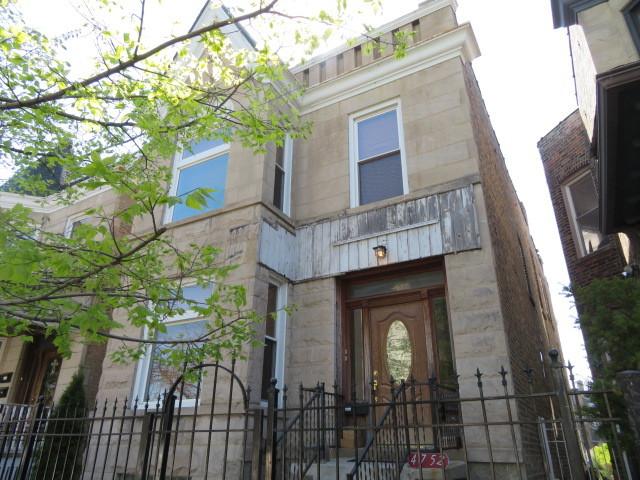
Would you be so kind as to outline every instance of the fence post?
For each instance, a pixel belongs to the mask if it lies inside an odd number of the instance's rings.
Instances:
[[[255,408],[253,411],[253,422],[252,455],[251,476],[251,480],[261,480],[262,441],[263,423],[263,417],[264,413],[262,408]]]
[[[151,412],[148,412],[144,414],[141,431],[141,440],[139,448],[139,452],[137,470],[141,480],[147,480],[150,459],[152,440],[155,427],[155,413]]]
[[[171,440],[171,435],[176,396],[172,393],[165,398],[165,408],[163,413],[161,430],[163,439],[162,452],[160,471],[160,480],[165,480]]]
[[[572,411],[569,401],[563,369],[565,368],[558,360],[559,354],[558,350],[552,349],[549,354],[553,379],[556,387],[557,394],[560,410],[561,421],[564,438],[571,469],[572,478],[576,480],[585,480],[584,464],[580,449],[578,438],[576,433]]]
[[[277,427],[276,423],[277,405],[277,401],[278,391],[276,387],[277,381],[275,378],[271,380],[271,385],[268,391],[267,420],[266,445],[265,454],[265,480],[275,480],[276,469],[274,467],[277,458],[276,445],[276,437]]]
[[[630,428],[633,434],[634,442],[635,457],[640,459],[640,371],[636,370],[628,370],[616,373],[616,380],[623,393],[625,405],[629,421]]]
[[[20,469],[17,478],[20,480],[26,480],[28,475],[30,465],[34,447],[44,410],[44,397],[40,396],[37,405],[34,411],[29,428],[27,445],[22,454],[20,462]]]

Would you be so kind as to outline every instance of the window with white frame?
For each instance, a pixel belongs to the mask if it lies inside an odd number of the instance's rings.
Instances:
[[[134,395],[141,400],[145,399],[155,400],[163,395],[165,391],[169,389],[181,372],[163,362],[163,358],[176,348],[181,348],[174,344],[153,343],[148,345],[146,353],[139,363],[134,391]],[[172,308],[185,311],[165,320],[166,332],[153,332],[145,331],[144,336],[149,339],[169,341],[178,340],[194,339],[206,333],[208,329],[208,322],[186,304],[176,302]],[[204,305],[206,301],[212,294],[213,285],[206,286],[193,285],[183,287],[183,297],[193,302]],[[187,406],[195,401],[197,385],[191,382],[186,382],[178,387],[177,395],[182,394],[182,405]]]
[[[204,208],[200,209],[192,208],[183,203],[177,204],[168,210],[166,222],[181,220],[201,213],[218,209],[224,205],[224,200],[229,154],[228,156],[229,144],[215,138],[214,140],[203,140],[195,143],[183,151],[174,163],[172,188],[170,194],[184,199],[197,188],[209,188],[215,190],[210,195]]]
[[[408,193],[408,184],[404,153],[401,111],[399,102],[393,101],[355,114],[350,117],[350,167],[351,189],[351,206],[353,207]]]
[[[291,137],[287,136],[282,147],[276,146],[275,163],[274,190],[273,203],[275,207],[281,210],[285,214],[290,215],[291,193],[292,150],[293,147]]]
[[[265,401],[268,397],[268,390],[274,377],[277,381],[277,387],[282,388],[284,380],[284,362],[286,327],[286,310],[285,312],[287,290],[285,285],[277,285],[273,283],[269,283],[268,287],[267,304],[267,314],[265,322],[265,331],[263,355],[261,397]]]
[[[568,211],[571,220],[579,255],[582,256],[587,255],[595,251],[603,244],[604,237],[599,230],[599,215],[598,200],[594,182],[592,177],[589,171],[585,171],[564,185],[565,197],[567,201]]]
[[[81,215],[76,215],[68,218],[65,225],[64,234],[65,238],[72,238],[74,235],[77,229],[81,224],[89,222],[91,219],[83,214]]]

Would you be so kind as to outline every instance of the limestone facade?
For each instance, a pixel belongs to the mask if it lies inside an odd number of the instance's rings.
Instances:
[[[528,230],[525,213],[512,185],[470,65],[479,52],[470,27],[456,23],[455,0],[432,0],[422,3],[418,10],[372,33],[386,39],[398,28],[416,32],[405,58],[395,60],[389,50],[367,55],[361,45],[346,46],[293,69],[292,74],[307,87],[299,107],[314,129],[306,139],[293,142],[291,181],[291,211],[288,216],[273,205],[275,149],[269,146],[265,155],[256,155],[235,144],[230,145],[224,207],[167,224],[169,237],[179,246],[192,242],[210,244],[222,248],[221,262],[238,265],[228,281],[246,286],[250,309],[266,314],[269,284],[277,284],[286,291],[287,304],[296,306],[293,312],[282,317],[286,327],[280,341],[282,364],[278,386],[320,382],[342,386],[344,378],[342,327],[348,320],[344,317],[342,285],[357,270],[375,275],[391,266],[419,266],[435,259],[443,265],[444,287],[449,320],[454,365],[459,374],[461,395],[475,395],[477,367],[485,373],[486,394],[502,392],[498,372],[501,366],[514,373],[540,362],[540,354],[560,345],[541,263]],[[368,247],[355,252],[368,258],[337,273],[328,273],[299,280],[263,260],[261,236],[268,224],[295,237],[303,227],[326,221],[372,218],[380,211],[402,211],[404,203],[465,188],[471,193],[470,202],[462,207],[466,216],[450,215],[454,208],[439,202],[438,227],[432,228],[430,240],[453,245],[434,256],[421,246],[425,240],[420,229],[431,225],[419,216],[406,227],[382,230],[369,224],[368,235],[347,235],[346,244],[369,241]],[[370,108],[391,103],[396,106],[401,126],[402,158],[407,187],[405,194],[362,205],[354,204],[350,127],[353,116]],[[99,377],[98,398],[134,397],[138,365],[114,364],[110,355],[118,346],[116,341],[108,341],[102,365],[94,371]],[[50,230],[63,232],[67,219],[93,205],[116,205],[118,201],[108,190],[69,207],[39,212]],[[256,392],[261,392],[263,347],[247,348],[246,359],[236,367],[240,378]],[[512,443],[502,428],[492,430],[496,462],[513,463]],[[95,346],[78,345],[78,352],[64,362],[56,396],[65,388],[67,378]],[[1,370],[14,371],[21,346],[16,340],[7,340],[0,356]],[[483,435],[468,437],[472,461],[487,461]],[[386,261],[370,268],[371,244],[390,241]],[[151,227],[144,219],[131,226],[138,235]],[[510,391],[523,391],[524,384],[517,374]],[[142,336],[140,329],[130,326],[123,330],[123,335]],[[470,422],[480,413],[470,408],[463,412]],[[311,261],[322,261],[323,251],[313,251]],[[290,257],[295,253],[281,248],[279,255]],[[121,312],[114,312],[115,319],[126,324]],[[258,326],[257,336],[263,338],[265,325]],[[504,409],[497,409],[491,415],[504,416]],[[466,234],[473,243],[459,243]],[[203,406],[212,400],[203,394]],[[403,240],[408,252],[400,253]]]

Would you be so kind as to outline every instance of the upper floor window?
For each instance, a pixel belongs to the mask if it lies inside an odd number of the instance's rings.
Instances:
[[[167,221],[178,221],[201,213],[218,209],[224,205],[224,197],[226,182],[228,162],[228,153],[229,145],[220,140],[204,140],[192,144],[189,148],[184,150],[178,159],[174,162],[173,179],[171,194],[184,199],[197,188],[210,188],[214,190],[203,209],[192,208],[185,203],[177,204],[168,210]]]
[[[168,390],[181,373],[181,369],[176,369],[168,365],[165,360],[175,348],[185,348],[183,344],[155,343],[148,346],[145,354],[139,362],[134,393],[141,401],[148,399],[153,403]],[[203,335],[208,331],[208,322],[185,303],[181,304],[177,303],[172,307],[183,311],[183,313],[177,313],[164,321],[166,329],[164,332],[154,332],[144,331],[145,338],[157,341],[191,340]],[[213,285],[205,286],[192,285],[183,287],[183,297],[193,302],[204,305],[206,300],[212,293]],[[182,406],[188,406],[195,403],[197,392],[197,384],[190,382],[185,382],[178,386],[177,394],[182,396]]]
[[[564,187],[568,213],[571,220],[575,240],[580,257],[591,253],[597,250],[601,245],[604,239],[603,235],[599,232],[599,215],[598,200],[594,182],[590,172],[586,171],[570,181]]]
[[[90,222],[90,218],[82,214],[68,218],[65,225],[64,234],[65,238],[72,238],[77,232],[77,228],[82,224]]]
[[[282,147],[278,146],[276,148],[274,188],[274,192],[273,203],[275,207],[283,211],[284,214],[290,215],[291,193],[292,148],[292,142],[291,137],[287,136]]]
[[[403,138],[400,106],[398,102],[391,102],[350,116],[350,159],[351,181],[351,206],[353,207],[408,193],[408,183],[403,148]]]

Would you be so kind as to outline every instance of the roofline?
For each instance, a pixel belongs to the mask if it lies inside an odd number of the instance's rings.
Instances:
[[[579,12],[589,9],[601,3],[607,2],[609,0],[551,0],[551,8],[554,28],[568,27],[578,23],[577,17]]]
[[[317,55],[311,58],[307,61],[291,68],[290,71],[295,74],[352,48],[356,45],[364,43],[374,37],[379,36],[401,26],[405,25],[414,20],[425,16],[446,7],[451,7],[454,11],[458,8],[457,0],[431,0],[422,2],[417,9],[393,20],[373,30],[366,35],[361,35],[351,41],[342,44],[326,52]]]

